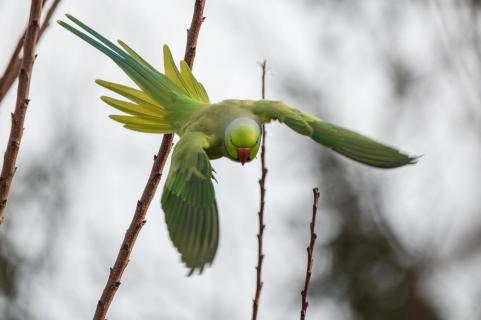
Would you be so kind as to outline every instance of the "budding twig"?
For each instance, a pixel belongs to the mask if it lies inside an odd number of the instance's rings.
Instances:
[[[314,196],[312,212],[312,219],[310,225],[310,241],[309,245],[307,249],[307,264],[305,280],[303,289],[301,292],[302,301],[301,302],[301,312],[300,319],[303,320],[305,319],[305,317],[308,305],[307,299],[308,291],[312,272],[313,254],[314,246],[317,235],[315,232],[315,226],[317,210],[320,193],[318,188],[314,188],[313,191]]]
[[[267,172],[265,154],[266,150],[265,145],[266,134],[265,127],[263,124],[262,129],[261,152],[261,177],[259,181],[260,189],[260,209],[258,213],[259,223],[259,230],[257,235],[258,247],[258,260],[256,268],[256,286],[255,297],[253,301],[253,310],[252,319],[256,320],[258,312],[261,291],[263,286],[262,275],[262,267],[264,258],[263,247],[263,235],[265,227],[264,220],[265,195],[266,193],[265,184]],[[267,70],[266,67],[266,61],[265,59],[261,65],[262,71],[262,99],[265,99],[265,79]]]
[[[11,128],[9,138],[4,156],[4,160],[0,176],[0,225],[3,221],[4,210],[6,206],[9,192],[16,169],[16,161],[19,150],[24,128],[24,122],[29,101],[29,95],[33,66],[35,59],[35,50],[40,31],[40,27],[39,23],[42,9],[42,0],[32,0],[31,5],[28,26],[23,43],[23,58],[20,65],[20,71],[15,110],[11,118]]]

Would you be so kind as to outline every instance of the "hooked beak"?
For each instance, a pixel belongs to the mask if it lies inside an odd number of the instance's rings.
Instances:
[[[251,149],[249,148],[237,148],[237,151],[238,159],[241,163],[243,165],[249,160],[250,152]]]

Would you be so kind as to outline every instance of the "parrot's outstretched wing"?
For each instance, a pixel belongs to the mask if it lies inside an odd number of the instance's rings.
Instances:
[[[171,239],[181,255],[182,260],[192,272],[198,268],[201,273],[205,265],[213,261],[217,249],[219,232],[218,215],[213,184],[211,180],[212,168],[207,155],[204,149],[208,147],[209,143],[207,136],[200,132],[189,132],[184,134],[175,147],[173,152],[171,166],[164,188],[161,201],[162,207],[165,213],[165,217]]]
[[[279,101],[260,100],[254,103],[251,111],[257,115],[263,123],[273,120],[277,120],[285,124],[298,133],[311,137],[314,141],[335,151],[349,158],[367,165],[382,168],[393,168],[416,163],[417,157],[412,157],[392,147],[380,143],[355,132],[329,123],[290,107]]]
[[[122,41],[118,41],[119,47],[71,15],[66,15],[68,19],[85,31],[86,33],[62,21],[58,21],[59,24],[96,48],[112,59],[137,85],[140,90],[114,83],[101,80],[95,81],[100,85],[130,100],[129,102],[107,97],[101,97],[104,102],[129,115],[114,115],[110,117],[114,120],[123,123],[126,128],[142,132],[163,133],[177,131],[189,118],[191,113],[199,108],[209,105],[209,99],[202,84],[196,80],[187,64],[181,60],[181,71],[179,72],[173,61],[169,48],[164,45],[164,61],[165,75],[154,68],[139,55]]]

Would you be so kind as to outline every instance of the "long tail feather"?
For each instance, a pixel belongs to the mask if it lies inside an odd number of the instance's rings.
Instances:
[[[161,105],[166,108],[176,104],[181,100],[188,99],[167,77],[159,72],[154,71],[155,69],[149,65],[144,64],[142,59],[135,59],[139,57],[135,52],[133,57],[110,41],[71,15],[65,15],[72,21],[89,34],[82,32],[68,24],[62,21],[57,22],[62,26],[105,54],[113,60],[144,92]],[[134,51],[129,48],[129,51]]]
[[[100,99],[114,108],[130,115],[138,116],[142,116],[146,115],[160,118],[165,115],[165,110],[155,107],[151,107],[147,104],[141,104],[141,105],[109,97],[103,95]]]
[[[99,85],[112,91],[138,104],[147,104],[156,107],[163,108],[153,100],[142,91],[126,86],[115,83],[110,82],[103,80],[97,79],[95,82]]]
[[[118,46],[76,18],[67,14],[66,17],[76,25],[79,29],[63,21],[57,21],[60,25],[88,43],[106,55],[123,70],[126,74],[141,90],[102,80],[96,80],[96,83],[130,100],[130,102],[107,97],[100,98],[105,102],[116,109],[128,114],[128,116],[112,116],[111,118],[124,124],[125,127],[136,131],[161,133],[170,132],[177,132],[196,110],[210,103],[203,87],[195,78],[186,64],[181,62],[181,72],[176,67],[168,47],[164,45],[164,60],[165,76],[151,65],[136,52],[121,40],[118,41]]]

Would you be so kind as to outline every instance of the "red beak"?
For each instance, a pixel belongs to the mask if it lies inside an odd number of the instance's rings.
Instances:
[[[249,148],[237,148],[237,151],[238,159],[241,163],[243,165],[249,160],[250,152],[251,149]]]

